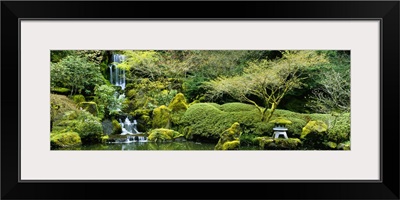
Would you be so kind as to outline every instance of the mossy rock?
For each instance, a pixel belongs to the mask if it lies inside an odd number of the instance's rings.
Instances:
[[[164,105],[163,105],[159,107],[158,107],[153,110],[153,116],[152,127],[155,128],[170,128],[171,126],[171,109],[170,109]]]
[[[75,103],[78,104],[82,102],[85,102],[86,101],[84,96],[80,94],[76,95],[75,94],[72,98]]]
[[[325,145],[331,149],[336,149],[338,145],[334,142],[330,141],[328,142],[326,142]]]
[[[311,133],[317,134],[320,135],[324,133],[328,130],[328,126],[322,121],[318,121],[320,120],[316,121],[309,121],[303,129],[302,131],[301,138],[304,138]]]
[[[289,139],[279,138],[275,139],[270,137],[257,137],[256,140],[257,141],[259,142],[259,146],[263,149],[268,150],[294,150],[299,149],[302,147],[302,143],[300,139],[296,138],[287,138]]]
[[[87,111],[93,115],[96,116],[98,116],[98,108],[96,103],[94,102],[81,102],[80,104],[79,102],[79,107]]]
[[[240,128],[240,124],[237,122],[236,122],[232,124],[232,126],[223,132],[221,133],[220,138],[216,146],[215,145],[215,150],[231,150],[238,149],[238,148],[240,145],[240,137],[242,133],[241,129]]]
[[[351,150],[351,146],[350,141],[346,141],[346,142],[338,144],[337,147],[337,149],[342,150]]]
[[[71,93],[69,92],[72,91],[68,88],[63,88],[57,87],[55,88],[51,88],[51,92],[57,94],[63,95],[67,95]]]
[[[50,108],[51,122],[57,123],[56,122],[59,120],[63,118],[65,113],[71,111],[78,111],[77,107],[76,109],[76,104],[70,99],[66,96],[62,95],[52,94],[50,96]]]
[[[103,136],[101,138],[102,143],[107,143],[109,140],[109,136],[107,135]]]
[[[173,141],[174,139],[183,137],[183,134],[180,134],[179,132],[169,129],[162,128],[158,129],[154,129],[149,132],[148,140],[151,141],[156,142],[160,142]]]
[[[171,122],[175,125],[179,124],[181,118],[188,108],[189,107],[183,94],[182,93],[178,93],[171,101],[168,106],[168,107],[171,111]]]
[[[60,148],[73,146],[82,144],[79,134],[75,132],[66,132],[62,133],[52,133],[50,136],[50,140],[51,148]]]
[[[120,134],[122,133],[122,129],[121,125],[117,120],[113,119],[112,122],[112,134]]]

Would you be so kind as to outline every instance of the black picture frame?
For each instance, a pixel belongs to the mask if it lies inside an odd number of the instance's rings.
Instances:
[[[1,199],[148,199],[275,199],[399,199],[399,54],[399,1],[237,1],[114,1],[1,1],[1,8],[1,154]],[[352,19],[379,19],[381,23],[381,120],[381,177],[380,181],[332,182],[316,181],[154,181],[131,182],[127,181],[111,181],[105,182],[85,181],[35,182],[19,182],[19,141],[17,127],[19,131],[20,96],[19,61],[20,44],[19,39],[19,31],[20,19],[111,19],[180,19],[184,20],[243,19],[312,19],[316,20],[325,19],[347,20]],[[103,12],[114,8],[117,12]]]

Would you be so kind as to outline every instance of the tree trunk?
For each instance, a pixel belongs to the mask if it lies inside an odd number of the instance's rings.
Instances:
[[[277,105],[278,104],[272,103],[270,110],[270,112],[267,118],[266,122],[269,122],[277,106]]]

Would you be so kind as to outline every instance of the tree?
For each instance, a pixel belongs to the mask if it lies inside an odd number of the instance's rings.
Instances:
[[[273,114],[276,108],[279,104],[284,96],[290,91],[297,88],[301,88],[303,84],[303,80],[307,78],[306,74],[303,74],[303,71],[310,66],[318,65],[328,62],[323,54],[319,54],[314,51],[284,51],[281,59],[271,60],[264,59],[259,61],[249,62],[242,75],[239,75],[231,77],[220,77],[214,80],[205,83],[205,87],[209,89],[209,95],[213,98],[228,94],[239,101],[251,103],[256,106],[260,113],[262,121],[269,121]],[[259,105],[256,100],[250,98],[253,96],[258,97],[263,103],[263,105]],[[270,109],[269,113],[263,106],[271,108]]]
[[[100,85],[104,82],[100,71],[100,67],[91,62],[87,61],[87,59],[82,57],[71,55],[64,58],[56,63],[51,63],[50,74],[51,72],[51,87],[63,87],[71,89],[71,95],[77,93],[82,93],[82,91],[89,95],[96,85]]]
[[[94,94],[97,96],[97,102],[102,116],[105,112],[105,107],[109,111],[108,115],[117,114],[123,109],[123,103],[125,99],[125,95],[119,95],[117,91],[111,86],[106,85],[96,86]]]
[[[346,112],[350,112],[350,77],[349,68],[346,73],[340,73],[335,71],[331,69],[320,74],[320,78],[321,80],[320,85],[317,89],[313,90],[313,94],[314,95],[310,96],[311,102],[308,106],[314,109],[315,111],[325,113],[340,112],[338,113]]]

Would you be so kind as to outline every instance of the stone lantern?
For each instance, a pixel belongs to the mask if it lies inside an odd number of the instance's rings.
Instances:
[[[289,130],[286,127],[287,124],[291,124],[292,122],[290,120],[280,117],[277,118],[269,122],[275,124],[275,127],[273,128],[274,134],[273,132],[272,138],[277,139],[275,138],[279,138],[280,135],[284,136],[285,139],[288,139],[286,131]]]

